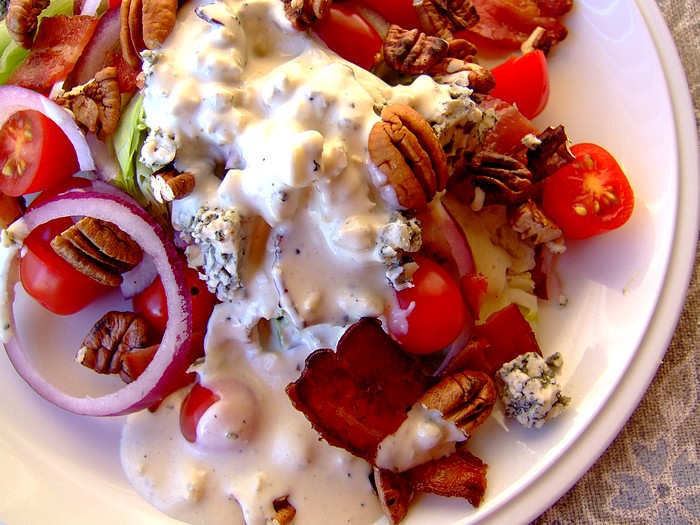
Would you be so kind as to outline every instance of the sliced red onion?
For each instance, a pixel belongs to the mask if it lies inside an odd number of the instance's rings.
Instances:
[[[48,98],[32,90],[16,86],[5,85],[0,87],[0,127],[15,112],[26,109],[32,109],[42,113],[59,125],[74,146],[81,170],[86,171],[93,171],[95,167],[92,156],[84,135],[69,112]]]
[[[60,195],[54,200],[33,209],[3,232],[3,242],[0,248],[0,284],[2,335],[8,356],[21,377],[38,393],[47,400],[66,410],[79,414],[98,416],[123,415],[148,407],[168,393],[172,382],[186,367],[192,328],[191,321],[191,302],[181,260],[175,248],[162,229],[143,209],[118,196],[91,191],[75,191]],[[18,280],[17,263],[19,251],[24,238],[36,227],[51,220],[68,216],[88,216],[113,222],[137,242],[152,261],[165,289],[168,319],[161,344],[151,363],[137,379],[114,392],[98,397],[80,397],[71,395],[41,375],[24,349],[16,330],[12,304],[14,287]]]
[[[84,0],[81,7],[79,7],[78,11],[81,15],[85,15],[94,16],[96,15],[101,3],[101,0]]]
[[[116,6],[107,10],[100,19],[94,32],[72,71],[72,84],[77,85],[82,85],[93,79],[96,73],[104,67],[109,52],[118,49],[120,30],[120,6]],[[90,9],[95,2],[99,6],[100,0],[86,0],[83,10]]]
[[[122,296],[126,299],[131,299],[144,290],[154,281],[158,274],[154,263],[151,257],[145,254],[143,260],[134,268],[130,271],[122,274],[123,280],[121,287]]]
[[[120,168],[116,159],[105,142],[98,139],[94,133],[87,133],[85,137],[93,159],[95,167],[95,174],[100,180],[108,182],[112,180],[118,176],[120,172]]]

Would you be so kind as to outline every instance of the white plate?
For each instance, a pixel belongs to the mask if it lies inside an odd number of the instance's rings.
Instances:
[[[598,142],[613,152],[629,175],[636,192],[637,206],[631,221],[624,229],[583,243],[572,243],[559,264],[569,302],[565,308],[550,306],[543,310],[538,337],[546,355],[558,349],[565,355],[565,391],[575,399],[567,413],[543,430],[526,430],[493,418],[473,439],[472,450],[490,465],[487,499],[477,512],[462,501],[425,497],[405,524],[452,523],[526,523],[542,512],[579,479],[615,437],[641,399],[666,350],[682,306],[694,259],[698,226],[698,143],[692,105],[678,56],[657,7],[653,0],[577,0],[575,10],[565,19],[571,36],[551,54],[552,101],[537,123],[544,125],[564,123],[573,140]],[[14,372],[3,352],[0,363],[0,522],[7,525],[54,524],[165,524],[176,523],[153,509],[133,491],[120,470],[118,446],[121,419],[90,419],[65,413],[40,399]],[[56,344],[50,315],[31,313],[20,318],[31,344],[45,344],[49,352]],[[75,349],[91,320],[81,317],[72,321],[72,329],[62,331],[60,345]]]

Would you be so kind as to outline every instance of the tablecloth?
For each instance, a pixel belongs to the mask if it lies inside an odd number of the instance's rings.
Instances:
[[[579,525],[594,524],[675,525],[700,523],[700,425],[699,408],[700,372],[700,252],[696,252],[696,263],[681,317],[663,363],[644,398],[620,434],[587,474],[551,508],[534,521],[532,525]],[[686,73],[695,108],[696,121],[700,123],[700,2],[696,0],[656,0],[673,35]]]

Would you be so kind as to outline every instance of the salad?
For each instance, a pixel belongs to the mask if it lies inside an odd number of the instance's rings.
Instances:
[[[563,126],[539,129],[531,122],[547,102],[546,56],[567,34],[560,20],[572,4],[514,6],[496,15],[481,3],[332,2],[230,1],[80,6],[81,16],[51,15],[61,2],[42,7],[37,37],[25,4],[9,2],[4,56],[14,57],[5,78],[0,149],[8,217],[2,238],[4,343],[19,374],[44,397],[69,411],[92,416],[129,415],[122,433],[121,459],[125,473],[137,491],[163,512],[190,523],[325,523],[338,512],[357,523],[373,523],[383,512],[392,524],[404,519],[417,492],[460,497],[477,507],[486,495],[487,465],[469,451],[469,436],[497,410],[530,427],[539,427],[560,413],[569,401],[555,378],[562,357],[551,349],[540,349],[533,331],[540,300],[564,301],[552,265],[568,239],[592,237],[622,226],[631,214],[635,197],[614,157],[596,144],[569,145]],[[69,375],[53,374],[18,339],[11,306],[16,282],[48,310],[66,316],[93,306],[95,299],[116,289],[132,304],[128,311],[99,312]],[[475,59],[479,38],[523,50],[489,70]],[[73,42],[71,58],[53,56],[62,36]]]

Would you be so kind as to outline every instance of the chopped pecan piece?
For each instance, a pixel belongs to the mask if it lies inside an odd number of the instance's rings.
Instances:
[[[149,347],[150,330],[147,322],[132,312],[124,312],[110,311],[96,322],[84,339],[76,357],[76,361],[100,374],[119,374],[126,383],[130,382],[138,376],[129,375],[123,368],[123,361],[125,356],[134,351],[138,352],[147,351],[155,354],[155,349]]]
[[[526,201],[533,193],[532,174],[524,165],[512,157],[484,150],[475,156],[470,167],[473,184],[481,189],[486,193],[485,204],[514,204]]]
[[[303,31],[307,29],[317,20],[324,17],[331,5],[333,0],[283,0],[285,13],[286,17],[292,24],[295,29]]]
[[[452,37],[453,34],[473,26],[479,21],[479,16],[476,10],[469,0],[414,0],[413,4],[420,23],[422,28],[426,33],[448,39]]]
[[[272,518],[266,520],[266,525],[287,525],[291,523],[296,513],[296,509],[288,500],[288,496],[275,499],[273,502],[273,507],[276,513]]]
[[[547,177],[552,173],[563,166],[574,160],[574,156],[569,149],[569,145],[568,137],[563,126],[560,125],[555,128],[549,127],[537,135],[537,144],[528,150],[526,154],[527,158],[527,167],[533,175],[533,181],[537,182]]]
[[[446,420],[451,421],[467,435],[471,435],[490,415],[497,398],[497,392],[493,381],[486,373],[475,371],[465,370],[446,377],[425,392],[419,400],[426,408],[438,410]]]
[[[85,217],[66,231],[52,240],[51,245],[56,252],[78,270],[99,282],[108,286],[120,286],[123,280],[120,274],[133,268],[142,261],[143,253],[139,245],[115,225],[106,221]]]
[[[154,173],[151,177],[151,183],[156,200],[160,202],[164,203],[183,198],[188,195],[193,191],[195,184],[194,176],[188,172],[179,173],[174,169],[167,169]]]
[[[51,0],[9,0],[5,21],[5,24],[8,32],[15,42],[22,47],[27,49],[31,47],[37,30],[39,16],[49,4]]]
[[[117,67],[106,67],[97,73],[94,79],[84,85],[76,87],[56,99],[57,103],[72,112],[76,121],[83,129],[102,137],[111,134],[116,130],[121,114],[121,95],[119,89]]]
[[[508,208],[508,220],[513,230],[519,233],[524,240],[528,240],[535,244],[544,244],[552,253],[562,253],[566,248],[564,242],[563,234],[556,222],[549,218],[533,200],[529,200],[517,206]]]
[[[374,125],[370,133],[368,144],[370,158],[395,191],[399,206],[404,208],[418,211],[424,208],[437,192],[442,191],[446,186],[448,174],[445,154],[436,136],[428,122],[416,111],[408,106],[398,104],[386,106],[382,111],[381,116],[382,120]]]

